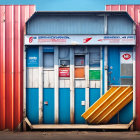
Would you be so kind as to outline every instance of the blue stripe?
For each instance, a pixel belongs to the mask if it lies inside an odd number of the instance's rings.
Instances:
[[[27,116],[29,120],[32,124],[38,124],[39,122],[39,100],[38,102],[39,97],[38,90],[39,92],[38,88],[27,88],[26,91],[26,110]]]

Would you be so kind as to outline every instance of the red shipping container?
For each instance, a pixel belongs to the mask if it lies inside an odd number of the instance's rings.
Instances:
[[[7,129],[13,130],[18,127],[18,125],[22,122],[23,116],[23,64],[23,53],[24,41],[25,23],[28,19],[34,12],[35,10],[35,6],[33,5],[0,5],[0,130]]]

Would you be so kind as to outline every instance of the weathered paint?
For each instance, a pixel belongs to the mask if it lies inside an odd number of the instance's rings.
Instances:
[[[21,123],[23,116],[23,43],[24,45],[23,40],[25,23],[29,17],[33,14],[35,10],[35,6],[33,5],[0,5],[0,115],[0,130],[7,129],[5,128],[12,130],[16,128]]]
[[[135,117],[137,117],[133,119],[136,119],[136,129],[139,130],[140,130],[140,108],[139,110],[140,104],[140,85],[139,87],[140,79],[140,75],[139,71],[140,67],[140,38],[139,40],[140,36],[140,5],[106,5],[106,10],[109,11],[127,11],[132,18],[136,23],[137,24],[136,29],[136,97],[135,95],[133,99],[134,103],[133,107],[134,105],[134,108],[136,104],[136,108],[133,109],[134,113],[134,117]],[[135,111],[136,109],[136,112]],[[136,113],[136,116],[135,115]]]

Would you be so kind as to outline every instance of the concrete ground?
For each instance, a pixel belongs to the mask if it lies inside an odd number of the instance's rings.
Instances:
[[[106,131],[108,132],[97,131],[93,130],[95,131],[37,131],[19,132],[1,131],[0,132],[0,140],[140,140],[140,132],[136,131],[132,132],[128,131],[122,131],[112,132]]]

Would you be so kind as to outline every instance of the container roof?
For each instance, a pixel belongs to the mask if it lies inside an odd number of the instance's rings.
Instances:
[[[91,15],[102,16],[106,15],[111,16],[118,16],[116,15],[127,16],[132,22],[136,23],[134,21],[127,12],[123,11],[37,11],[27,20],[26,24],[28,22],[33,18],[37,16],[46,15]]]

